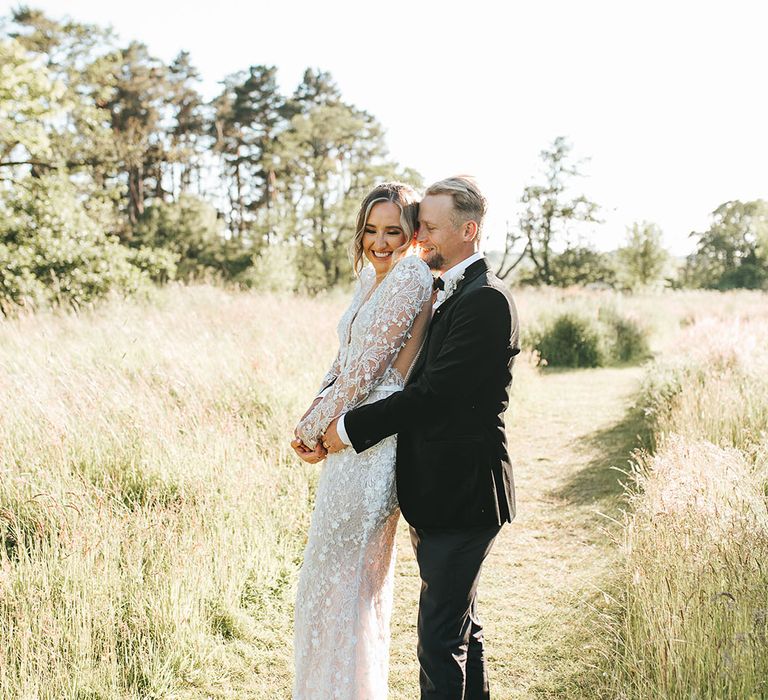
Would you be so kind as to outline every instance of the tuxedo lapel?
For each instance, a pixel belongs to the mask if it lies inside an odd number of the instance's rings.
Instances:
[[[430,323],[430,331],[435,324],[440,320],[450,306],[462,293],[468,284],[482,274],[487,273],[489,269],[486,259],[482,258],[472,264],[466,269],[453,294],[447,299],[435,310]]]
[[[461,295],[464,290],[466,285],[481,275],[488,272],[489,268],[485,258],[483,258],[470,265],[465,271],[462,279],[458,284],[453,294],[440,305],[435,311],[429,324],[423,346],[419,355],[410,373],[411,381],[415,378],[424,366],[428,354],[429,344],[435,327],[443,317],[445,311]]]

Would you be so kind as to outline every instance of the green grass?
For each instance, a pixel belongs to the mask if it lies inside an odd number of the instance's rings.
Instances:
[[[300,301],[227,293],[213,288],[167,289],[156,306],[116,302],[84,315],[42,315],[2,324],[0,350],[4,406],[0,421],[0,680],[3,698],[59,698],[286,697],[290,684],[292,590],[307,527],[315,469],[303,467],[288,449],[289,434],[333,342],[333,328],[323,320],[338,314],[338,301]]]
[[[114,301],[82,314],[45,313],[0,323],[0,581],[0,698],[19,699],[236,698],[274,700],[290,694],[293,594],[319,468],[302,465],[287,448],[291,432],[336,350],[335,325],[346,301],[343,296],[309,299],[238,293],[202,286],[163,289],[150,303]],[[622,631],[649,617],[642,601],[610,596],[642,593],[621,572],[630,571],[619,517],[630,452],[641,443],[646,424],[633,406],[642,371],[632,367],[570,371],[535,370],[533,357],[520,357],[508,422],[518,490],[519,517],[501,533],[481,582],[481,614],[485,618],[494,695],[501,698],[608,698],[611,686],[640,659],[645,670],[657,655],[644,656]],[[754,501],[757,465],[765,464],[765,444],[756,439],[765,416],[752,377],[739,384],[726,377],[710,397],[681,389],[674,377],[664,390],[676,409],[657,401],[655,414],[668,422],[654,434],[698,426],[685,440],[707,439],[747,455],[727,462],[740,485],[733,509]],[[692,363],[672,341],[683,323],[711,314],[725,319],[737,310],[765,316],[764,294],[689,294],[634,297],[586,292],[536,290],[517,294],[523,326],[559,304],[585,308],[609,303],[653,328],[652,349],[674,348],[683,365]],[[415,616],[419,583],[405,528],[401,522],[391,669],[392,698],[416,697]],[[754,599],[741,611],[742,587],[753,587],[731,550],[722,555],[735,563],[726,582],[738,605],[732,611],[723,595],[705,609],[753,614],[755,640],[762,640],[760,609]],[[720,645],[737,669],[747,647],[730,637]],[[669,532],[669,549],[661,550],[685,571],[677,533]],[[746,358],[755,357],[760,345],[749,346],[752,329],[738,337]],[[690,659],[705,671],[716,661],[710,653]],[[632,504],[639,519],[647,506],[639,499]],[[642,473],[650,479],[657,471],[650,462]],[[658,630],[650,638],[665,645]],[[716,426],[719,438],[706,437]]]
[[[612,538],[620,532],[620,525],[608,518],[619,518],[626,473],[630,451],[637,446],[642,423],[631,406],[642,372],[636,368],[589,369],[538,373],[521,368],[510,411],[510,447],[516,478],[518,516],[512,525],[504,527],[484,567],[480,587],[480,615],[485,625],[492,696],[507,699],[540,698],[591,698],[610,645],[599,622],[606,604],[604,589],[619,562]],[[396,583],[397,598],[393,627],[391,697],[404,700],[418,697],[418,670],[415,657],[415,621],[419,582],[405,528],[401,528]]]
[[[638,453],[622,541],[622,572],[619,585],[619,603],[606,619],[616,642],[608,679],[612,697],[632,699],[743,698],[768,698],[768,525],[768,385],[764,375],[768,365],[768,322],[729,321],[696,323],[678,339],[676,354],[650,368],[642,402],[654,433],[655,454]]]

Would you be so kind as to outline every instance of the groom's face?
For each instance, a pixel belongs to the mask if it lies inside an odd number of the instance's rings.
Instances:
[[[450,194],[426,195],[419,205],[419,227],[417,239],[421,249],[421,257],[432,270],[443,271],[453,266],[457,259],[461,259],[461,253],[465,243],[460,229],[454,225],[454,210],[453,199]]]

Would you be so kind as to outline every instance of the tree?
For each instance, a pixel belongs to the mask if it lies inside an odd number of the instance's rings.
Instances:
[[[276,137],[287,127],[285,98],[279,93],[275,66],[258,65],[230,76],[224,81],[224,90],[214,101],[215,117],[213,127],[215,142],[214,147],[221,157],[225,172],[230,179],[228,190],[230,205],[230,230],[237,237],[250,233],[258,249],[264,237],[268,239],[273,225],[272,204],[275,193],[275,157],[273,152]]]
[[[14,34],[27,50],[40,57],[55,80],[64,86],[64,94],[56,97],[61,106],[61,115],[46,128],[52,151],[47,163],[39,164],[40,168],[63,167],[70,173],[85,198],[110,205],[116,213],[127,214],[128,225],[115,216],[108,226],[127,240],[144,206],[145,199],[175,194],[175,172],[179,171],[180,189],[187,189],[191,168],[201,152],[199,140],[205,129],[204,105],[194,86],[199,77],[184,51],[168,66],[151,55],[144,45],[135,42],[124,48],[119,47],[111,30],[67,20],[59,21],[48,18],[41,11],[22,8],[12,14],[16,29]]]
[[[22,7],[13,13],[14,31],[10,33],[43,68],[58,87],[47,95],[51,103],[58,106],[55,120],[46,120],[42,122],[50,146],[44,158],[35,158],[31,170],[33,174],[56,168],[63,168],[72,174],[78,173],[77,186],[83,196],[104,201],[113,200],[117,194],[106,181],[116,172],[118,158],[109,123],[109,113],[103,109],[103,101],[112,85],[111,62],[105,59],[114,48],[112,31],[71,21],[58,22],[47,17],[40,11]]]
[[[104,105],[109,111],[111,124],[127,183],[128,194],[127,214],[132,229],[144,210],[145,200],[151,191],[158,198],[163,196],[162,180],[167,148],[163,125],[163,121],[167,114],[166,106],[172,93],[167,78],[168,69],[161,61],[150,55],[145,44],[133,42],[126,48],[120,50],[113,55],[115,79],[111,95]]]
[[[283,236],[299,245],[299,263],[309,290],[318,290],[338,284],[350,272],[349,247],[354,231],[354,216],[361,198],[376,181],[414,175],[399,172],[397,165],[387,160],[382,128],[370,114],[342,103],[317,105],[307,113],[294,116],[290,128],[280,136],[278,155],[283,200],[288,209],[283,218]]]
[[[307,68],[304,73],[301,82],[294,92],[288,107],[292,110],[291,117],[299,113],[307,113],[315,107],[323,105],[328,106],[339,105],[342,101],[339,89],[329,72],[317,69]]]
[[[518,243],[523,240],[523,236],[519,229],[511,229],[508,221],[506,225],[505,247],[500,261],[496,271],[497,276],[501,279],[506,279],[512,271],[516,269],[524,260],[528,251],[527,245],[524,246],[521,251],[515,252]]]
[[[178,262],[174,267],[174,273],[180,279],[189,280],[204,274],[208,271],[215,271],[229,278],[236,276],[251,264],[251,253],[243,247],[238,239],[226,239],[223,234],[223,223],[210,203],[192,195],[184,194],[175,202],[157,201],[147,207],[140,218],[131,244],[136,247],[169,253],[171,259]]]
[[[691,236],[698,239],[696,251],[688,257],[683,275],[686,283],[692,286],[722,289],[740,288],[759,289],[768,286],[768,250],[765,245],[768,240],[768,202],[761,200],[745,202],[734,200],[720,205],[712,214],[712,222],[708,230],[702,233],[693,232]]]
[[[55,80],[39,59],[25,50],[22,44],[14,39],[0,40],[0,165],[9,170],[18,170],[21,166],[34,167],[51,158],[52,152],[49,130],[51,121],[59,115],[59,110],[52,106],[63,94],[63,85]]]
[[[656,225],[648,222],[634,223],[627,231],[626,242],[617,252],[618,270],[619,281],[625,289],[633,289],[650,285],[661,279],[664,268],[670,256],[662,245],[662,232]]]
[[[613,286],[615,282],[615,272],[606,255],[588,246],[568,246],[562,253],[556,254],[551,258],[551,283],[557,286],[564,287],[576,285],[597,284],[603,284]]]
[[[45,303],[68,304],[77,307],[102,297],[112,290],[129,293],[137,290],[146,279],[140,269],[131,264],[130,252],[115,239],[103,233],[78,200],[76,190],[62,173],[54,172],[28,179],[27,186],[18,188],[5,202],[0,202],[0,311],[7,315],[16,306],[36,307]]]
[[[300,269],[299,285],[313,291],[347,280],[350,265],[347,253],[359,199],[379,179],[399,179],[420,185],[420,176],[387,160],[382,127],[371,115],[344,102],[329,72],[309,68],[289,99],[280,93],[275,66],[256,65],[226,78],[221,95],[207,105],[197,90],[198,74],[186,51],[166,65],[139,42],[121,45],[111,30],[67,20],[56,20],[22,6],[4,23],[0,46],[0,206],[20,222],[19,206],[27,201],[30,215],[22,219],[31,233],[50,229],[45,238],[27,247],[9,237],[2,252],[19,282],[28,279],[42,300],[52,288],[62,298],[68,293],[56,280],[69,279],[65,262],[56,258],[59,243],[72,250],[75,229],[82,226],[84,246],[78,258],[96,290],[95,269],[104,269],[108,281],[108,264],[92,263],[100,246],[109,260],[117,260],[131,274],[163,282],[178,276],[186,279],[213,268],[227,278],[250,284],[257,282],[252,272],[283,255]],[[42,202],[69,214],[51,228]],[[45,201],[39,189],[41,179],[52,185],[51,198]],[[49,270],[33,257],[50,255],[54,266]],[[80,290],[71,298],[88,299],[98,294]],[[21,292],[14,299],[33,298]],[[32,201],[23,197],[35,191]]]
[[[192,64],[188,52],[182,50],[170,65],[167,78],[171,91],[169,102],[173,109],[175,122],[169,130],[170,144],[169,161],[180,169],[177,188],[175,175],[173,179],[174,197],[189,190],[193,171],[199,169],[199,159],[201,155],[200,143],[207,131],[208,118],[206,112],[206,106],[199,92],[193,85],[201,80],[198,71]]]
[[[535,279],[544,284],[554,284],[552,262],[559,240],[567,234],[569,225],[576,222],[596,222],[597,205],[582,195],[573,197],[567,195],[569,179],[581,175],[577,163],[571,163],[569,159],[571,147],[563,137],[557,137],[549,149],[539,153],[545,165],[545,183],[527,186],[521,198],[524,208],[517,229],[508,230],[504,256],[499,272],[503,279],[527,255],[533,266]],[[523,252],[511,266],[507,264],[507,258],[519,240],[524,242]]]

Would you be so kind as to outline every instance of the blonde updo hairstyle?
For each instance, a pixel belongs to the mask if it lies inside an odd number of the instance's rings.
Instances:
[[[401,211],[400,222],[407,241],[412,241],[418,225],[418,208],[419,198],[416,192],[410,185],[399,182],[389,182],[376,185],[364,198],[357,213],[355,234],[352,244],[352,254],[355,273],[359,275],[364,265],[365,257],[363,246],[363,238],[370,213],[374,206],[380,202],[390,202],[396,204]]]

